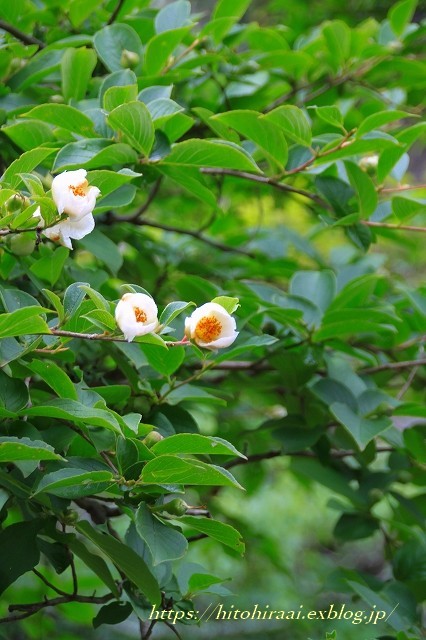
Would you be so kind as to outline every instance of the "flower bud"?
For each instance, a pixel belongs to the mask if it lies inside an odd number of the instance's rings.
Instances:
[[[10,250],[17,256],[25,256],[30,255],[34,251],[36,239],[35,238],[35,234],[31,233],[19,233],[12,235],[9,241]]]
[[[150,448],[160,441],[164,439],[164,438],[159,432],[155,431],[151,431],[143,440],[143,444],[149,448]]]
[[[158,505],[154,510],[162,511],[179,517],[185,515],[188,508],[188,506],[185,501],[180,498],[176,498],[167,502],[162,505]]]
[[[137,336],[145,335],[156,331],[160,325],[157,318],[158,310],[154,301],[150,296],[140,293],[125,293],[118,303],[115,312],[115,318],[118,325],[129,343]]]
[[[6,202],[6,210],[10,213],[16,213],[21,211],[25,208],[26,204],[26,198],[19,194],[15,194],[9,198]]]
[[[133,69],[140,61],[140,56],[136,52],[130,51],[126,49],[123,49],[120,60],[121,67]]]
[[[203,305],[195,310],[190,317],[185,319],[185,333],[187,337],[195,342],[198,346],[210,349],[226,348],[234,342],[238,335],[235,319],[219,304],[212,302]]]

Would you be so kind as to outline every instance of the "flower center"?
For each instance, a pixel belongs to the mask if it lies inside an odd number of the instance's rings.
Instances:
[[[213,316],[208,317],[204,317],[197,323],[195,331],[195,336],[200,340],[206,343],[212,342],[218,338],[222,330],[222,325],[218,319]]]
[[[71,185],[69,185],[69,189],[72,191],[74,196],[78,196],[82,197],[86,196],[88,184],[88,180],[84,180],[82,183],[75,186]]]
[[[137,322],[143,323],[147,321],[147,316],[145,312],[141,309],[137,307],[135,307],[134,310],[136,321]]]

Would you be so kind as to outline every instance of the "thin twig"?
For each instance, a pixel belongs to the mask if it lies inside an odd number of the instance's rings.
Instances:
[[[377,228],[384,228],[396,230],[401,230],[417,232],[426,232],[426,227],[415,226],[407,225],[401,225],[389,223],[377,222],[366,220],[362,220],[361,223],[366,226]]]
[[[71,595],[63,591],[52,583],[40,572],[36,569],[34,568],[32,571],[44,584],[54,591],[59,595],[69,597],[67,596]]]
[[[334,211],[331,205],[319,196],[303,189],[300,189],[287,184],[276,181],[269,177],[231,169],[213,168],[209,168],[201,168],[201,173],[212,175],[230,176],[247,180],[262,184],[268,185],[280,191],[299,195],[308,198],[323,208],[330,211]],[[302,170],[299,166],[298,171]]]
[[[124,0],[118,0],[118,2],[116,6],[107,23],[107,25],[111,25],[116,19],[124,3]]]
[[[41,610],[48,607],[54,607],[73,602],[95,604],[104,604],[115,598],[114,594],[110,593],[103,596],[85,596],[74,594],[59,597],[51,599],[46,599],[41,602],[25,604],[21,604],[9,605],[8,610],[13,614],[0,619],[0,624],[8,623],[29,617],[37,613]],[[15,615],[13,612],[23,612]]]
[[[204,235],[198,231],[191,231],[193,230],[179,228],[164,224],[148,220],[138,220],[133,222],[139,226],[145,226],[159,229],[168,232],[191,236],[209,245],[224,252],[236,253],[244,255],[251,258],[256,258],[255,254],[253,253],[237,247],[233,247],[212,239]]]
[[[398,370],[406,368],[417,367],[424,365],[426,365],[426,358],[421,358],[421,359],[405,361],[393,362],[389,362],[385,363],[375,366],[367,368],[362,369],[360,373],[374,373],[389,370]]]
[[[134,213],[127,216],[122,216],[113,214],[108,217],[108,223],[115,222],[133,222],[142,216],[147,210],[157,195],[162,181],[162,177],[157,179],[148,195],[146,200],[142,206]]]
[[[25,33],[21,31],[14,26],[6,22],[7,21],[0,20],[0,29],[1,29],[9,33],[26,45],[37,45],[41,49],[45,47],[45,43],[33,36]]]

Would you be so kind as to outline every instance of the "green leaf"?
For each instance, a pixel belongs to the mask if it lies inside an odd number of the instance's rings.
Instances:
[[[144,66],[146,74],[154,76],[159,74],[176,48],[187,34],[191,27],[181,27],[176,29],[165,31],[156,35],[150,39],[146,46],[144,53]]]
[[[170,526],[166,525],[154,515],[144,503],[141,503],[135,515],[135,523],[137,532],[147,545],[152,555],[154,566],[166,561],[175,560],[184,556],[188,548],[188,541],[184,535]]]
[[[91,541],[108,556],[113,563],[129,578],[148,599],[153,604],[159,605],[161,601],[161,594],[157,583],[147,566],[141,557],[127,545],[107,534],[103,534],[96,530],[87,521],[81,521],[76,526],[77,530]]]
[[[110,167],[118,165],[133,164],[137,162],[137,154],[129,145],[121,143],[114,143],[108,139],[98,138],[100,139],[88,139],[70,143],[66,145],[60,150],[55,159],[53,169],[55,173],[69,169]]]
[[[230,3],[229,0],[218,0],[218,1],[213,11],[212,18],[215,19],[226,18],[231,17],[235,18],[235,21],[240,19],[244,14],[251,3],[252,0],[234,0]]]
[[[329,61],[332,68],[336,71],[343,67],[350,53],[351,41],[351,30],[345,22],[339,20],[335,20],[324,26],[323,31],[329,54]]]
[[[113,110],[106,119],[111,127],[124,133],[135,148],[146,156],[149,156],[154,140],[154,128],[150,114],[146,106],[142,102],[136,101],[120,105]]]
[[[238,552],[242,555],[244,554],[245,548],[241,535],[236,529],[229,525],[210,518],[189,516],[183,516],[179,518],[179,522],[183,523],[200,532],[203,533]]]
[[[237,481],[228,471],[220,467],[203,463],[199,461],[179,458],[171,455],[162,455],[157,458],[147,463],[142,472],[141,479],[145,484],[163,484],[172,483],[189,485],[228,486],[233,486],[242,489],[241,485]]]
[[[365,218],[369,217],[375,210],[377,205],[378,199],[377,193],[374,184],[371,179],[359,166],[352,162],[345,162],[345,166],[351,185],[354,189],[357,195],[361,215]]]
[[[55,453],[53,447],[40,440],[33,440],[25,437],[20,438],[12,437],[0,437],[0,462],[10,462],[26,460],[62,460],[62,456]]]
[[[93,42],[98,55],[107,68],[112,72],[122,70],[122,66],[121,59],[123,50],[131,51],[141,56],[142,51],[142,47],[140,39],[137,33],[133,28],[126,24],[117,23],[105,27],[95,34]]]
[[[110,112],[117,107],[125,103],[134,102],[137,98],[138,88],[136,84],[121,86],[114,86],[107,89],[104,94],[103,99],[103,105],[104,109]]]
[[[286,138],[282,129],[275,124],[264,117],[258,112],[246,110],[236,110],[214,116],[211,120],[217,120],[236,130],[240,134],[256,143],[265,153],[281,167],[284,167],[288,158],[288,152]]]
[[[212,302],[220,305],[230,314],[234,313],[238,308],[240,306],[238,298],[225,296],[220,296],[212,299],[211,303]]]
[[[225,141],[210,141],[198,139],[178,143],[173,146],[171,152],[160,165],[175,165],[186,166],[227,168],[258,172],[258,168],[252,159],[245,153],[243,149],[232,143]]]
[[[51,129],[48,125],[35,120],[26,120],[21,122],[17,122],[9,126],[3,126],[2,131],[20,148],[26,151],[33,149],[42,145],[45,143],[51,143],[56,140],[56,139]]]
[[[191,3],[187,0],[177,0],[169,4],[162,8],[155,17],[155,29],[157,34],[187,25],[191,14]]]
[[[393,212],[401,222],[407,221],[408,219],[421,212],[426,210],[425,203],[424,201],[422,202],[401,197],[394,197],[392,200],[392,208]]]
[[[35,494],[44,493],[48,493],[60,497],[70,499],[76,499],[82,497],[99,493],[107,489],[110,485],[114,483],[114,477],[111,471],[86,471],[82,469],[69,468],[65,468],[44,475],[38,485]]]
[[[25,307],[17,310],[11,313],[4,314],[0,314],[0,339],[7,337],[30,335],[40,333],[45,333],[49,335],[50,331],[44,319],[40,318],[40,314],[44,313],[48,310],[38,306],[32,307]]]
[[[81,541],[74,537],[68,544],[73,553],[79,557],[90,570],[94,572],[111,591],[117,599],[119,596],[119,592],[116,584],[106,563],[103,558],[89,551],[85,545]]]
[[[175,318],[188,309],[192,307],[196,306],[194,302],[174,301],[176,302],[169,303],[164,309],[160,316],[159,321],[161,325],[166,326],[172,322]]]
[[[371,516],[361,514],[347,513],[343,513],[337,522],[334,529],[334,535],[344,541],[352,541],[366,538],[371,536],[378,530],[379,526],[378,522]]]
[[[118,248],[117,244],[99,230],[95,229],[93,232],[80,241],[81,245],[96,256],[115,276],[123,264],[123,257]]]
[[[341,113],[337,107],[333,106],[322,106],[320,107],[314,106],[316,114],[320,119],[329,124],[335,127],[340,129],[344,129],[343,124],[343,117]]]
[[[36,543],[36,537],[41,525],[37,519],[24,522],[20,522],[12,524],[0,531],[0,547],[3,551],[0,555],[0,593],[3,593],[7,587],[15,582],[23,574],[31,570],[38,564],[40,556],[40,552]]]
[[[53,362],[38,359],[34,359],[31,363],[26,365],[30,370],[42,378],[53,390],[60,398],[69,398],[74,400],[78,400],[77,392],[73,384],[68,376],[63,369]]]
[[[66,247],[57,247],[51,252],[33,263],[30,268],[31,272],[39,278],[53,286],[60,277],[63,272],[63,268],[70,252]]]
[[[368,116],[361,124],[356,133],[356,137],[360,138],[366,134],[384,125],[394,121],[416,116],[405,111],[395,110],[385,110]]]
[[[392,29],[397,36],[401,36],[405,30],[406,26],[412,21],[417,4],[417,0],[401,0],[401,1],[393,5],[389,11],[388,15]]]
[[[336,418],[346,429],[356,442],[361,449],[365,448],[369,442],[392,426],[392,421],[386,417],[381,417],[372,419],[364,418],[352,411],[350,407],[344,404],[338,402],[331,405],[330,410]]]
[[[262,118],[268,121],[269,120],[278,126],[291,141],[301,145],[309,147],[311,144],[312,137],[310,125],[302,110],[297,107],[290,105],[285,105],[276,108]]]
[[[52,124],[56,126],[73,132],[85,137],[96,137],[92,120],[82,112],[68,105],[62,104],[43,104],[35,107],[28,112],[24,116]]]
[[[292,278],[290,282],[290,294],[308,299],[323,311],[325,311],[331,303],[335,295],[337,284],[335,274],[331,271],[297,271]]]
[[[396,329],[394,325],[395,319],[383,312],[375,309],[364,310],[347,308],[337,311],[328,311],[324,317],[321,328],[313,335],[314,341],[319,341],[355,334],[370,333],[377,334],[378,329],[383,332],[391,333],[395,333]]]
[[[160,373],[165,376],[169,376],[179,369],[185,358],[185,348],[177,346],[166,350],[164,349],[159,349],[156,345],[142,344],[141,348],[147,359],[150,366]]]
[[[104,624],[116,625],[126,620],[133,612],[133,608],[129,602],[112,602],[112,603],[102,606],[96,615],[93,619],[92,624],[95,629]]]
[[[63,299],[63,303],[65,314],[66,320],[71,319],[80,306],[86,294],[84,286],[88,286],[87,283],[78,282],[74,282],[66,289],[64,295]]]
[[[40,51],[25,65],[14,75],[8,80],[8,84],[13,91],[19,90],[23,90],[37,83],[59,69],[64,52],[60,50],[46,50]]]
[[[105,428],[114,432],[121,434],[120,426],[113,413],[103,409],[95,409],[84,405],[79,402],[69,399],[55,399],[41,405],[35,406],[21,411],[21,415],[27,415],[54,418],[70,421],[77,424],[81,423]]]
[[[0,181],[8,185],[12,188],[16,188],[22,180],[19,174],[31,172],[45,160],[56,151],[56,149],[50,148],[36,148],[23,154],[17,159],[11,163],[2,176]]]
[[[83,47],[79,49],[67,48],[61,62],[62,92],[66,101],[72,99],[77,100],[81,100],[85,97],[88,87],[90,81],[98,59],[94,50]]]
[[[0,406],[12,412],[18,411],[26,406],[29,400],[29,394],[28,389],[24,381],[9,376],[4,371],[0,369]]]
[[[196,434],[182,433],[169,436],[155,444],[151,449],[156,455],[175,454],[228,455],[238,456],[245,459],[246,457],[238,451],[232,444],[221,438]]]

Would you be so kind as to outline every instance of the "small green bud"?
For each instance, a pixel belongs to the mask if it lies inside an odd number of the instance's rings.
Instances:
[[[9,245],[11,250],[15,255],[20,256],[25,256],[30,255],[34,250],[36,241],[33,233],[19,233],[11,236],[9,240]]]
[[[132,69],[137,66],[140,60],[140,56],[136,52],[130,51],[126,49],[123,49],[120,60],[121,67]]]
[[[55,103],[61,104],[65,103],[65,100],[63,96],[59,94],[53,94],[49,99],[50,102]]]
[[[380,501],[384,496],[384,495],[383,491],[377,488],[374,488],[369,491],[368,495],[371,502],[375,503]]]
[[[19,212],[23,210],[26,203],[26,198],[19,194],[15,194],[9,198],[6,202],[6,208],[9,213]]]
[[[411,472],[407,470],[402,470],[398,472],[397,477],[398,482],[406,484],[406,483],[410,483],[412,481],[413,477]]]
[[[74,525],[80,519],[79,515],[76,511],[71,509],[67,509],[64,513],[62,517],[62,520],[64,524],[69,525]]]
[[[176,498],[162,505],[159,505],[152,510],[157,511],[162,511],[179,517],[185,515],[188,508],[188,506],[185,501],[180,498]]]
[[[160,441],[165,438],[158,432],[156,431],[151,431],[144,439],[142,442],[149,448],[150,448]]]

